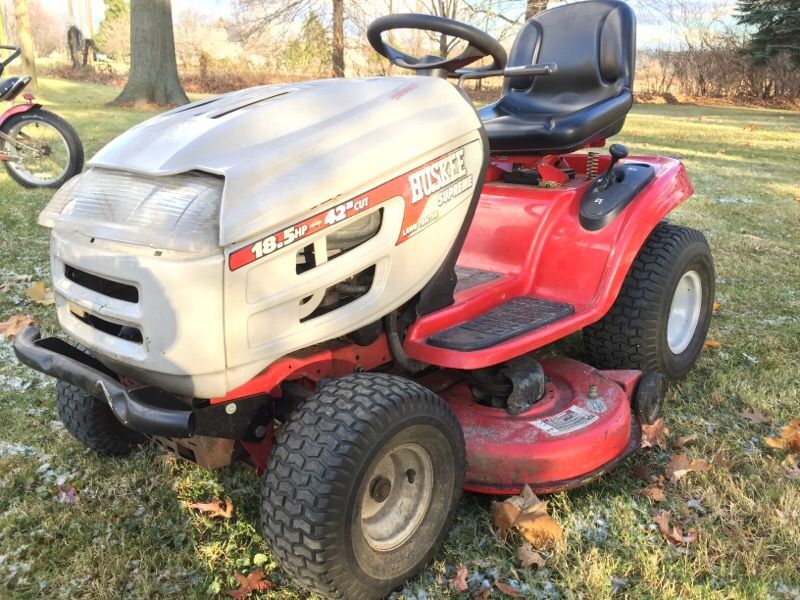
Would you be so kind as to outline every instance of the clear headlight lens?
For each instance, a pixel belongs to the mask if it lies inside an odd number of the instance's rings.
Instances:
[[[72,179],[59,189],[39,216],[39,224],[57,229],[72,229],[93,237],[150,246],[156,248],[193,252],[209,251],[218,247],[219,237],[219,214],[224,180],[212,175],[196,172],[170,176],[151,176],[94,168]]]

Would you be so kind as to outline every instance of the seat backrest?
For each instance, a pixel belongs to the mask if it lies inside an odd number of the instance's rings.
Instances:
[[[508,108],[519,102],[519,109],[530,114],[533,108],[539,114],[560,114],[573,112],[606,99],[618,96],[624,90],[632,91],[635,61],[635,15],[630,5],[618,0],[588,0],[556,7],[539,13],[525,24],[516,39],[509,56],[508,66],[519,66],[552,62],[557,64],[558,72],[552,75],[537,77],[507,77],[503,87],[503,102]]]

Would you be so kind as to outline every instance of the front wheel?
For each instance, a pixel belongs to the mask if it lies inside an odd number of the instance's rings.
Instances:
[[[0,129],[4,135],[0,141],[0,147],[5,157],[3,163],[8,173],[18,183],[27,188],[39,187],[58,188],[75,175],[81,172],[84,162],[84,151],[79,137],[71,125],[57,115],[38,107],[25,112],[13,115],[6,120]]]
[[[703,347],[712,314],[715,278],[713,260],[707,240],[700,231],[663,222],[652,232],[634,261],[612,308],[600,321],[584,329],[584,344],[592,364],[600,368],[657,371],[674,380],[682,379],[695,363]]]
[[[262,523],[265,536],[281,566],[303,585],[324,597],[357,600],[383,598],[422,568],[431,558],[448,532],[461,494],[465,461],[464,438],[456,418],[443,400],[428,389],[406,379],[392,375],[364,373],[345,377],[329,382],[291,414],[276,441],[262,485]]]

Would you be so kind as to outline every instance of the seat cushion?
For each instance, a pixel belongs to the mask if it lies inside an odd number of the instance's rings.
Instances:
[[[6,78],[7,79],[0,80],[0,99],[13,89],[15,85],[20,79],[16,77]]]
[[[620,94],[577,111],[559,114],[543,114],[511,113],[500,102],[487,106],[478,111],[487,133],[491,151],[495,153],[519,153],[535,151],[544,153],[561,152],[571,152],[590,143],[607,138],[619,132],[623,126],[626,115],[632,104],[632,93],[628,90],[623,90]]]

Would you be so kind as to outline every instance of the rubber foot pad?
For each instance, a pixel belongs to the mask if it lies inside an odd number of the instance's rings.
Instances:
[[[574,310],[571,305],[532,297],[518,297],[496,307],[469,321],[430,336],[427,341],[429,345],[457,351],[474,351],[494,346],[526,333],[548,325],[572,314]]]

